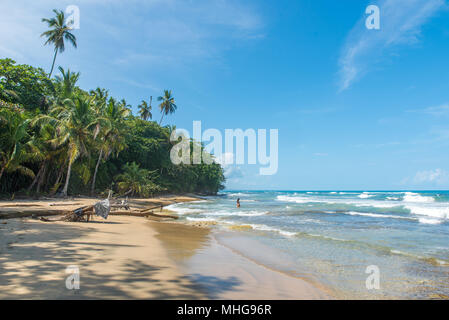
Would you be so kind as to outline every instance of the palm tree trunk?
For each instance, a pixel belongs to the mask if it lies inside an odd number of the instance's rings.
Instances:
[[[1,168],[0,175],[0,181],[1,179],[3,174],[6,166],[4,166]]]
[[[44,162],[39,169],[39,170],[32,183],[28,188],[27,191],[30,192],[31,190],[37,182],[39,179],[42,173],[45,162]]]
[[[70,177],[72,164],[72,161],[69,160],[67,175],[65,184],[62,192],[65,198],[66,196],[67,198],[67,194]]]
[[[47,167],[47,162],[45,162],[43,171],[40,178],[38,182],[36,191],[39,195],[40,192],[40,189],[44,182],[48,166]]]
[[[59,189],[59,186],[58,186],[61,180],[63,173],[64,166],[61,166],[61,167],[58,174],[56,181],[53,187],[53,191],[51,191],[49,195],[52,196],[57,192],[57,189]]]
[[[94,193],[96,180],[96,177],[100,163],[102,158],[103,152],[103,148],[101,148],[99,156],[97,162],[93,178],[91,189],[91,197]]]
[[[52,65],[51,70],[49,74],[49,78],[51,78],[51,75],[53,71],[54,67],[57,54],[58,51],[56,47],[55,50],[55,52]]]
[[[164,113],[162,113],[162,115],[161,119],[159,123],[159,127],[161,125],[164,115]]]

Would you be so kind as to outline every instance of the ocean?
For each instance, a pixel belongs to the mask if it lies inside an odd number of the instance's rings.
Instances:
[[[167,208],[177,212],[184,221],[209,221],[214,223],[218,241],[239,253],[266,267],[317,283],[327,288],[338,298],[359,299],[449,299],[449,191],[255,191],[227,191],[201,201],[172,205]],[[365,283],[372,273],[373,265],[379,272],[379,288],[374,288]],[[241,207],[236,209],[236,199],[240,197]],[[252,240],[248,242],[234,240],[242,237]],[[235,234],[239,237],[219,236],[228,233]],[[246,245],[255,241],[261,246]]]

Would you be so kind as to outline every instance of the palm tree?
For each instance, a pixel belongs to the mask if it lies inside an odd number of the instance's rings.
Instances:
[[[50,44],[54,45],[54,56],[52,65],[51,70],[49,74],[49,78],[50,78],[54,68],[56,57],[58,52],[62,53],[65,49],[65,45],[64,40],[69,41],[76,49],[77,47],[76,37],[69,31],[73,29],[65,23],[65,15],[63,11],[54,9],[55,17],[50,19],[43,18],[42,21],[47,23],[50,29],[41,34],[41,37],[46,37],[47,39],[44,45]]]
[[[33,181],[27,189],[29,193],[37,183],[36,193],[39,193],[42,185],[46,183],[47,179],[46,178],[47,172],[51,173],[51,171],[48,171],[52,164],[59,166],[56,160],[66,153],[67,149],[63,148],[56,149],[52,147],[50,141],[56,136],[56,131],[54,127],[49,124],[39,127],[38,129],[32,137],[30,143],[33,148],[35,153],[35,157],[38,156],[41,160],[40,166],[38,171]]]
[[[172,91],[170,90],[164,90],[164,96],[160,96],[158,97],[158,101],[162,101],[159,107],[162,114],[162,116],[159,125],[162,123],[163,116],[166,115],[171,114],[175,112],[177,108],[174,97],[172,95]]]
[[[53,124],[56,129],[57,136],[49,142],[55,147],[59,147],[66,146],[68,151],[67,154],[67,160],[68,166],[65,184],[62,192],[65,197],[67,194],[72,166],[75,161],[81,156],[89,154],[89,145],[92,134],[91,129],[96,125],[96,121],[92,121],[92,106],[93,98],[80,96],[73,99],[66,99],[62,105],[53,107],[49,115],[42,115],[33,120],[33,124],[37,124],[41,121]]]
[[[150,98],[150,101],[149,105],[146,101],[142,100],[142,103],[138,106],[139,110],[140,117],[144,120],[147,121],[148,119],[152,119],[152,105],[151,107],[152,99],[152,95]]]
[[[75,73],[76,72],[71,72],[68,68],[66,72],[62,67],[58,67],[59,72],[60,71],[61,75],[55,76],[57,91],[58,89],[58,97],[60,101],[63,101],[64,99],[71,98],[75,91],[77,81],[79,80],[80,74],[79,72]]]
[[[119,192],[125,192],[126,195],[130,193],[132,197],[136,194],[142,196],[147,196],[153,193],[161,190],[162,189],[152,181],[155,177],[154,175],[155,171],[151,171],[146,169],[140,168],[139,165],[134,162],[130,163],[127,163],[122,167],[123,173],[119,174],[116,178],[118,182],[117,187],[118,185]]]
[[[95,97],[96,104],[101,103],[99,104],[105,105],[109,95],[109,93],[107,89],[97,87],[95,90],[91,90],[90,93],[91,96]]]
[[[101,117],[97,118],[97,123],[102,125],[103,130],[100,145],[100,151],[94,173],[91,188],[92,196],[95,190],[96,177],[101,160],[106,160],[113,152],[117,156],[126,146],[124,133],[125,129],[124,122],[125,118],[130,114],[130,110],[128,108],[124,107],[122,103],[118,103],[112,98],[103,110]]]

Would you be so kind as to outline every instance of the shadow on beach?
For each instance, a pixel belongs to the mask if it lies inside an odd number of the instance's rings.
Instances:
[[[160,259],[154,259],[154,263],[147,263],[131,255],[109,255],[109,250],[121,250],[126,253],[135,250],[146,250],[141,243],[127,244],[111,243],[107,241],[84,241],[92,232],[99,232],[98,229],[88,224],[81,225],[44,223],[36,221],[14,219],[0,226],[2,237],[0,245],[0,299],[138,299],[142,298],[161,299],[201,299],[205,298],[202,288],[197,281],[215,284],[216,290],[231,290],[235,283],[226,279],[184,275],[174,271],[175,267],[160,262]],[[69,265],[77,265],[80,270],[80,290],[67,290],[65,281],[69,275],[65,271]],[[109,237],[120,237],[123,235],[109,231],[101,230],[105,240]],[[113,222],[114,225],[122,222]]]

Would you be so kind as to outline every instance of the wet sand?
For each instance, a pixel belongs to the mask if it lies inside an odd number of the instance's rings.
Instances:
[[[157,223],[151,226],[159,232],[158,239],[162,240],[163,245],[172,259],[178,263],[183,271],[198,284],[208,297],[212,299],[238,300],[255,299],[260,300],[283,299],[297,300],[332,299],[329,293],[300,278],[290,276],[257,263],[231,249],[218,240],[220,235],[206,228],[198,228],[177,223]],[[255,250],[262,249],[246,239],[233,233],[226,233],[226,238],[235,238],[239,241],[241,246],[251,246]]]

